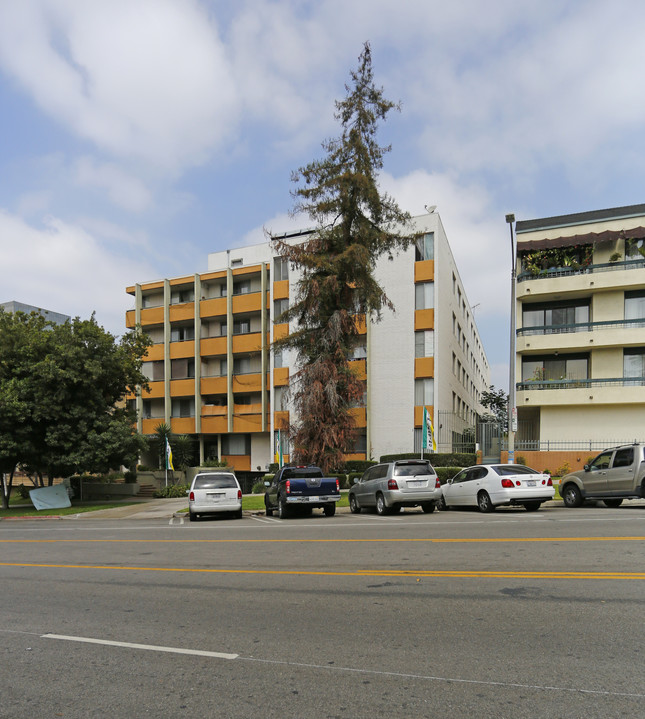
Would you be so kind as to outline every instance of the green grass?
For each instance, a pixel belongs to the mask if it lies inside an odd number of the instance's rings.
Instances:
[[[256,511],[265,509],[264,500],[264,494],[256,494],[252,495],[244,495],[242,504],[243,510]],[[340,501],[336,503],[338,507],[349,507],[348,496],[348,492],[345,490],[341,490],[341,497]]]
[[[0,518],[25,517],[60,516],[70,515],[120,507],[135,504],[134,502],[118,502],[95,504],[78,504],[71,507],[41,510],[37,510],[26,500],[19,497],[14,501],[10,501],[10,507],[8,510],[4,509],[0,509]]]

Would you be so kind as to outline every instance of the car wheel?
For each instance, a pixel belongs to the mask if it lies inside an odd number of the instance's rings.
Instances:
[[[234,513],[234,517],[237,519],[242,519],[243,515],[243,511],[241,507],[239,510],[238,510]]]
[[[336,511],[336,507],[335,503],[328,503],[330,504],[326,504],[323,508],[323,511],[325,516],[330,517],[334,516]]]
[[[376,498],[376,510],[377,514],[382,516],[388,514],[389,512],[384,499],[383,495],[379,493]]]
[[[435,503],[433,502],[426,502],[421,504],[421,506],[424,513],[431,513],[434,511],[435,507]]]
[[[562,494],[564,505],[569,508],[575,508],[581,506],[583,499],[580,490],[575,484],[570,483],[566,485]]]
[[[484,513],[490,513],[494,511],[495,507],[492,503],[490,497],[486,491],[481,491],[477,497],[477,505],[480,511]]]
[[[269,517],[273,516],[273,508],[270,507],[268,503],[268,499],[265,495],[265,513],[267,517]]]
[[[542,502],[536,501],[532,502],[527,502],[523,505],[527,511],[535,511],[539,510],[541,503]]]
[[[286,519],[289,515],[289,508],[286,501],[285,497],[281,495],[278,500],[278,515],[280,519]]]
[[[357,514],[361,512],[361,508],[358,503],[354,495],[350,495],[349,500],[349,505],[351,514],[352,513]]]
[[[616,508],[620,506],[622,504],[623,500],[622,498],[609,498],[603,500],[606,506],[610,508]]]
[[[442,495],[440,499],[438,500],[437,505],[437,509],[440,511],[447,511],[449,508],[445,500],[445,497]]]

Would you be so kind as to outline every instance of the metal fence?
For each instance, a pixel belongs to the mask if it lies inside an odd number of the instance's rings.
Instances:
[[[626,439],[613,440],[609,439],[593,440],[588,439],[574,440],[515,440],[514,446],[515,452],[528,451],[564,451],[599,452],[605,449],[622,445],[645,441],[642,437]],[[507,449],[507,438],[503,439],[503,448]]]

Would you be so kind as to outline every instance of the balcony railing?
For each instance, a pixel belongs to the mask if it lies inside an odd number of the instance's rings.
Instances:
[[[517,330],[517,336],[523,336],[544,335],[592,331],[596,329],[622,329],[641,328],[645,327],[645,318],[631,319],[590,322],[567,324],[524,327]]]
[[[639,269],[645,268],[645,259],[636,259],[618,262],[594,264],[575,269],[572,267],[557,267],[542,271],[538,274],[534,274],[530,272],[521,272],[517,277],[517,283],[530,280],[561,277],[620,270]]]
[[[515,386],[517,391],[552,390],[559,390],[602,387],[618,387],[645,386],[645,377],[622,377],[620,378],[580,379],[552,380],[532,380],[519,383]]]

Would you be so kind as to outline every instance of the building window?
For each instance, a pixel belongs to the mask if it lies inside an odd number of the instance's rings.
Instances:
[[[415,405],[419,406],[424,405],[434,405],[434,380],[431,378],[415,379]]]
[[[434,260],[434,233],[427,233],[416,238],[415,245],[415,261]]]
[[[239,320],[235,320],[233,326],[233,334],[246,334],[251,332],[251,328],[250,319],[243,319]]]
[[[251,293],[252,289],[251,288],[251,280],[244,280],[235,283],[233,287],[233,295],[246,294]]]
[[[286,388],[282,387],[274,387],[274,411],[285,411],[287,408],[286,393]]]
[[[274,354],[274,368],[282,368],[284,365],[283,355],[282,351],[275,351]]]
[[[171,360],[171,379],[180,379],[195,378],[195,363],[194,359],[179,359]]]
[[[429,330],[427,331],[419,331],[415,332],[415,357],[432,357],[434,354],[434,331]]]
[[[365,432],[359,432],[356,436],[354,443],[353,449],[353,453],[366,454],[367,450],[367,437]]]
[[[274,281],[278,281],[287,280],[289,276],[289,264],[288,259],[279,257],[274,259]]]
[[[180,342],[192,340],[195,338],[194,325],[187,325],[185,326],[171,327],[171,342]]]
[[[274,301],[274,320],[276,323],[285,322],[280,317],[289,307],[289,302],[288,297],[284,299],[279,299]]]
[[[625,319],[641,319],[645,318],[645,292],[641,291],[631,291],[629,292],[625,292],[625,302],[624,311]]]
[[[624,378],[637,378],[641,380],[645,380],[645,348],[642,347],[638,348],[630,348],[624,350],[624,365],[623,374]]]
[[[565,302],[539,304],[528,304],[523,306],[522,315],[523,328],[538,328],[533,334],[547,334],[588,330],[589,326],[577,327],[570,326],[588,323],[590,318],[590,304],[588,300]]]
[[[142,415],[143,419],[148,419],[152,418],[152,401],[148,399],[148,400],[143,399],[142,404]]]
[[[239,434],[230,434],[222,436],[222,455],[249,455],[251,450],[251,440],[249,435]]]
[[[194,398],[173,398],[171,402],[171,417],[191,417],[195,415],[195,402]]]
[[[522,365],[522,382],[539,381],[576,380],[588,379],[588,368],[589,360],[588,355],[563,355],[553,356],[533,357],[523,358]]]
[[[361,343],[353,348],[351,352],[348,357],[349,360],[361,360],[367,358],[367,349],[366,344]]]
[[[227,359],[221,359],[219,364],[220,374],[219,376],[226,376],[227,374]]]
[[[633,239],[626,239],[625,244],[625,256],[626,260],[641,259],[645,258],[645,239],[641,238],[635,238]]]
[[[189,288],[185,288],[171,291],[171,296],[170,303],[173,304],[185,303],[194,301],[194,287]]]
[[[252,372],[251,364],[251,359],[248,357],[238,357],[234,358],[233,365],[233,375],[248,374]]]
[[[415,284],[415,310],[430,309],[434,307],[434,282],[427,282],[423,283]]]

